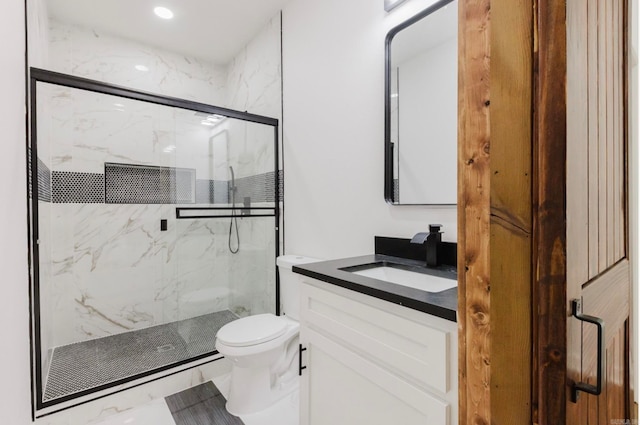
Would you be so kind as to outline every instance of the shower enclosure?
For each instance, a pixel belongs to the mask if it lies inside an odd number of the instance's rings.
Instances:
[[[279,250],[279,220],[280,180],[278,170],[278,121],[271,118],[153,94],[48,71],[31,68],[31,102],[30,173],[34,384],[37,409],[43,409],[125,383],[198,360],[216,359],[215,334],[222,325],[241,316],[278,311],[275,260]]]

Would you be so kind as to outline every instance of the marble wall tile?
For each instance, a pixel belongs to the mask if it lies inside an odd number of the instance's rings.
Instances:
[[[281,107],[280,14],[269,21],[263,30],[234,57],[228,68],[228,93],[227,103],[228,107],[274,118],[281,119]],[[238,168],[239,176],[248,176],[273,171],[274,154],[273,143],[273,128],[249,123],[236,123],[240,128],[233,133],[238,140],[230,144],[229,154],[230,162]]]
[[[228,153],[229,157],[229,163],[233,165],[236,173],[236,178],[251,176],[268,172],[274,170],[274,156],[275,152],[273,127],[264,125],[236,120],[232,120],[229,127],[229,131],[228,135],[229,141]]]
[[[231,177],[229,169],[229,136],[231,120],[227,119],[222,122],[212,129],[209,141],[209,147],[211,154],[211,179],[215,180],[226,181],[230,180]]]
[[[229,219],[175,220],[175,205],[83,204],[51,204],[50,220],[57,224],[50,227],[50,258],[43,258],[52,272],[43,281],[51,311],[51,345],[61,345],[191,317],[202,310],[191,301],[196,297],[206,297],[209,312],[233,307],[237,311],[257,313],[273,310],[275,290],[272,218],[238,220],[242,247],[239,255],[231,255],[228,247]],[[47,142],[46,155],[53,171],[104,173],[104,162],[195,168],[197,180],[230,180],[229,166],[233,164],[237,179],[273,170],[273,128],[228,118],[212,128],[201,124],[203,118],[193,112],[78,90],[42,84],[43,112],[51,114],[39,130]],[[50,21],[50,69],[147,91],[279,117],[280,111],[280,41],[278,16],[225,68],[89,30]],[[161,218],[169,220],[168,230],[161,233],[159,223]],[[135,70],[137,63],[150,68],[146,73]]]
[[[52,322],[56,346],[153,325],[162,314],[160,306],[154,300],[153,294],[161,286],[164,260],[167,256],[167,244],[159,236],[160,206],[154,205],[56,204],[52,204],[52,216],[57,223],[52,239],[55,243],[52,255],[53,278],[51,282],[54,317]]]
[[[215,65],[193,57],[186,56],[144,45],[102,33],[94,29],[87,29],[62,23],[55,20],[50,20],[50,69],[66,73],[155,93],[216,105],[225,104],[227,67]],[[148,71],[138,71],[135,65],[144,65]]]
[[[175,149],[173,155],[174,163],[176,167],[182,167],[195,168],[199,179],[214,179],[213,175],[214,153],[211,139],[212,135],[212,128],[202,123],[204,117],[192,111],[175,109],[174,124],[174,141]],[[226,157],[218,159],[218,161],[226,161]]]
[[[29,33],[28,40],[28,62],[30,67],[47,68],[49,60],[49,33],[48,10],[46,0],[27,0],[27,8],[29,12],[27,15],[28,23],[27,22]]]
[[[281,63],[280,58],[281,36],[280,14],[276,14],[267,24],[234,58],[228,65],[227,86],[227,105],[231,108],[271,117],[278,119],[281,115]]]
[[[273,217],[238,220],[238,226],[240,238],[240,251],[229,259],[229,274],[231,293],[231,311],[241,316],[268,312],[275,313],[275,237]]]

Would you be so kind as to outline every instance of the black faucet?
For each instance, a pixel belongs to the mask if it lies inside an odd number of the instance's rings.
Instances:
[[[426,263],[427,267],[436,267],[439,265],[438,252],[438,247],[442,240],[442,233],[440,230],[443,225],[437,224],[429,224],[429,232],[422,232],[418,233],[411,239],[411,243],[421,244],[426,243]]]

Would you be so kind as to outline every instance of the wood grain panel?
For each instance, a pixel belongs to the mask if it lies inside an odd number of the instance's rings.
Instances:
[[[617,332],[612,341],[607,348],[607,377],[606,384],[607,398],[606,402],[607,418],[616,419],[624,419],[628,417],[625,411],[626,408],[625,369],[619,366],[625,364],[625,348],[626,326],[622,326]]]
[[[591,236],[589,230],[589,201],[590,185],[584,183],[589,181],[589,128],[588,21],[588,2],[580,0],[568,0],[566,4],[567,21],[566,25],[567,41],[567,100],[566,181],[567,283],[568,287],[577,287],[589,278],[589,241]],[[567,359],[568,379],[580,380],[580,351],[567,351]],[[567,325],[567,345],[581,344],[581,326],[570,320]],[[567,405],[567,414],[568,418],[577,418],[583,415],[582,411],[586,411],[586,402]]]
[[[589,216],[598,222],[597,237],[595,231],[596,223],[590,224],[589,239],[589,258],[592,262],[595,257],[595,246],[598,245],[598,271],[591,265],[589,271],[589,278],[593,278],[614,264],[626,255],[626,187],[625,183],[626,169],[625,154],[626,150],[625,109],[626,101],[625,78],[625,4],[624,0],[596,1],[589,0],[588,11],[588,74],[590,78],[588,90],[589,114],[588,126],[589,138]],[[595,132],[597,132],[597,150],[595,139]]]
[[[459,420],[461,424],[491,424],[490,399],[490,315],[489,284],[490,270],[489,257],[490,187],[489,148],[490,134],[489,117],[490,9],[490,0],[472,0],[459,3],[458,116],[458,284],[459,363]]]
[[[624,364],[625,352],[626,325],[616,331],[608,340],[609,342],[606,347],[605,355],[604,382],[600,396],[595,396],[587,394],[581,393],[580,397],[586,399],[588,406],[588,412],[585,420],[582,424],[605,425],[612,424],[614,419],[622,421],[629,418],[629,413],[626,406],[627,383],[625,369],[618,366]],[[590,384],[595,385],[595,365],[592,365],[590,370],[585,371],[588,376],[585,381]]]
[[[620,88],[622,85],[622,79],[620,61],[621,55],[621,34],[620,32],[622,28],[620,20],[620,0],[612,0],[612,18],[614,30],[612,32],[613,41],[612,45],[613,87],[611,94],[613,105],[613,114],[612,118],[613,130],[613,156],[612,160],[613,178],[613,201],[611,204],[611,214],[613,217],[613,233],[612,237],[613,251],[613,262],[620,260],[620,231],[621,225],[620,220],[618,199],[620,195],[619,189],[622,184],[624,176],[620,172],[621,166],[622,134],[621,121]]]
[[[617,260],[626,257],[627,219],[625,212],[627,203],[626,198],[627,187],[626,183],[627,169],[627,165],[625,160],[627,149],[627,136],[626,129],[627,117],[625,104],[627,104],[626,89],[627,85],[626,80],[627,76],[626,71],[627,67],[626,54],[626,39],[627,27],[625,18],[627,9],[625,0],[617,0],[618,17],[617,22],[619,29],[617,32],[619,39],[617,51],[619,57],[618,66],[618,83],[616,87],[618,95],[618,101],[617,103],[619,110],[617,117],[618,132],[619,136],[618,141],[618,150],[617,154],[618,162],[618,167],[617,172],[619,177],[616,198],[617,229],[618,233],[617,242]]]
[[[581,283],[588,280],[589,272],[589,185],[584,183],[589,181],[588,156],[589,151],[588,94],[588,69],[587,46],[588,39],[587,28],[587,2],[583,0],[568,0],[567,7],[567,75],[571,76],[567,81],[567,104],[569,108],[567,112],[571,116],[567,121],[567,179],[566,183],[567,203],[566,209],[567,245],[567,279],[569,283],[576,282]]]
[[[532,376],[531,363],[532,328],[531,320],[532,170],[532,137],[533,1],[515,2],[509,0],[466,1],[460,3],[459,58],[459,242],[459,290],[460,418],[460,424],[506,424],[531,422],[532,406],[531,383]],[[512,373],[515,367],[521,372],[516,375]],[[491,137],[491,156],[488,148]],[[489,319],[496,327],[489,327]]]
[[[598,425],[600,420],[599,413],[599,403],[598,397],[593,395],[587,394],[581,394],[580,397],[586,399],[586,403],[588,407],[588,411],[587,415],[588,421],[583,424],[589,425]],[[595,383],[588,380],[586,382],[593,385]]]
[[[606,246],[607,244],[607,267],[615,263],[614,248],[614,232],[615,232],[613,211],[614,205],[615,179],[614,181],[615,172],[614,168],[615,164],[614,159],[615,144],[614,135],[615,121],[613,104],[614,82],[613,78],[614,70],[614,58],[613,35],[616,29],[613,25],[613,6],[614,0],[610,0],[606,2],[605,17],[608,29],[605,34],[606,44],[606,78],[605,82],[606,92],[606,115],[607,137],[606,141],[607,157],[606,179],[607,195],[606,201],[607,215]]]
[[[604,328],[605,336],[604,342],[606,351],[602,394],[597,397],[586,395],[589,405],[589,423],[605,425],[610,424],[613,419],[629,419],[629,414],[627,400],[629,388],[628,383],[628,356],[627,345],[629,305],[628,299],[629,285],[629,261],[623,260],[597,279],[589,283],[583,292],[583,301],[584,313],[602,318],[605,324]],[[597,354],[596,329],[594,325],[583,324],[584,333],[583,348],[583,381],[594,384],[596,380]]]
[[[491,289],[490,318],[496,325],[491,327],[491,420],[493,424],[525,424],[531,421],[531,349],[532,343],[531,326],[531,252],[532,212],[531,174],[532,160],[531,150],[532,96],[532,60],[533,26],[532,3],[528,1],[491,0],[491,53],[491,97],[491,150],[490,173],[491,200],[490,249]]]
[[[628,160],[627,162],[629,149],[628,122],[629,118],[628,111],[629,100],[628,96],[629,90],[628,60],[629,56],[628,50],[629,36],[628,16],[630,7],[628,1],[621,1],[621,24],[622,28],[621,32],[622,36],[621,50],[622,60],[622,83],[620,89],[622,92],[621,98],[622,108],[620,124],[622,127],[622,150],[620,154],[622,158],[621,165],[621,172],[624,178],[619,188],[619,195],[620,203],[619,214],[621,218],[622,228],[622,236],[619,241],[621,249],[621,258],[627,257],[628,248],[628,236],[629,234],[628,213],[627,209],[629,204],[628,199],[629,186],[626,181],[629,174]]]
[[[566,191],[566,86],[566,6],[564,1],[549,0],[537,2],[538,6],[535,24],[537,29],[537,48],[534,52],[537,63],[534,76],[535,91],[534,102],[535,106],[534,133],[534,216],[534,280],[535,286],[534,299],[536,303],[534,310],[536,319],[535,362],[537,366],[536,399],[538,406],[536,417],[539,424],[559,424],[566,416],[567,321],[558,319],[567,316],[565,199]]]
[[[585,286],[583,292],[583,313],[601,318],[605,323],[605,344],[608,346],[620,328],[623,328],[630,312],[628,283],[630,270],[628,260],[622,260],[612,268],[602,275]],[[585,325],[583,335],[583,345],[592,347],[596,345],[596,331],[594,325]],[[592,369],[596,362],[596,351],[592,350],[583,354],[583,368]]]
[[[590,279],[596,276],[599,271],[598,251],[599,247],[599,176],[598,172],[599,162],[599,142],[598,138],[599,132],[598,111],[599,113],[598,93],[598,0],[587,0],[587,51],[588,61],[587,65],[588,83],[588,158],[588,196],[589,200],[588,213],[589,220],[588,231],[589,239],[588,278]]]
[[[598,141],[599,148],[598,153],[598,187],[599,191],[598,200],[599,207],[598,222],[598,232],[599,236],[598,253],[598,272],[606,270],[607,266],[607,198],[606,173],[607,167],[607,119],[606,114],[607,100],[606,75],[607,62],[606,35],[608,27],[606,19],[606,11],[608,0],[598,0],[598,28],[597,32],[598,42]]]

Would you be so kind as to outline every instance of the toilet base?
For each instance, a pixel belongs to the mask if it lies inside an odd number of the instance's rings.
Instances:
[[[271,379],[272,379],[269,368],[242,368],[233,366],[231,371],[229,392],[227,397],[226,410],[231,414],[237,416],[245,415],[259,412],[271,406],[294,391],[299,388],[299,379],[297,375],[291,376],[283,375],[272,385]]]

